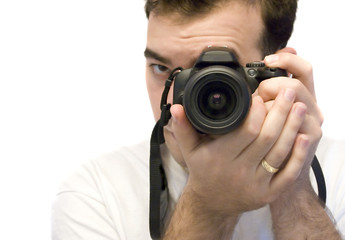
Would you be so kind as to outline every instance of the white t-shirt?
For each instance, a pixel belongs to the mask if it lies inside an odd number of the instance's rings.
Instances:
[[[57,240],[88,239],[93,240],[110,239],[145,240],[150,239],[149,226],[149,140],[134,146],[122,148],[96,159],[90,161],[85,164],[62,184],[52,208],[52,239]],[[333,141],[323,138],[320,143],[317,153],[318,158],[321,163],[327,184],[327,205],[335,220],[340,231],[345,234],[345,141]],[[269,207],[267,206],[257,210],[244,213],[241,217],[235,229],[233,239],[258,240],[266,240],[273,239],[271,218]],[[177,163],[163,146],[163,160],[169,186],[170,202],[176,203],[187,180],[188,173]]]

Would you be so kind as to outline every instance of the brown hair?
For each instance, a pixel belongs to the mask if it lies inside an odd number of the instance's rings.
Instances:
[[[271,54],[284,47],[285,47],[293,31],[293,25],[296,17],[297,5],[297,0],[146,0],[145,9],[147,18],[149,18],[150,13],[154,12],[159,15],[167,15],[177,13],[183,17],[189,19],[207,14],[211,11],[219,7],[224,3],[231,1],[236,1],[248,5],[259,5],[261,9],[261,14],[264,26],[264,30],[261,37],[260,45],[263,56]]]

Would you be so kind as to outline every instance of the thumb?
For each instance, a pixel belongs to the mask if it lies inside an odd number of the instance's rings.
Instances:
[[[172,130],[177,142],[177,143],[184,158],[188,157],[199,144],[200,140],[200,136],[191,124],[188,119],[185,113],[184,109],[182,105],[181,105],[176,104],[172,106],[170,110],[172,115]]]

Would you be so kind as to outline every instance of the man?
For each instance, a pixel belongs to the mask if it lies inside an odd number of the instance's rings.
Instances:
[[[160,118],[160,102],[166,79],[175,67],[191,68],[202,52],[209,46],[229,49],[237,56],[241,64],[263,60],[268,67],[286,69],[294,78],[281,77],[268,79],[262,82],[252,96],[252,105],[243,124],[230,133],[217,136],[200,134],[190,123],[181,105],[173,105],[171,109],[172,118],[164,129],[166,144],[162,147],[164,167],[169,187],[171,216],[165,219],[165,239],[341,239],[331,213],[327,212],[315,194],[309,177],[310,165],[321,138],[321,126],[323,118],[316,103],[311,65],[296,55],[295,49],[284,48],[291,34],[296,8],[296,1],[241,1],[237,0],[219,1],[153,1],[147,0],[146,11],[149,20],[148,25],[147,47],[145,51],[147,61],[146,82],[155,120]],[[87,164],[64,184],[55,204],[53,215],[53,239],[150,239],[148,224],[149,172],[148,168],[149,150],[148,142],[106,155]],[[333,187],[327,196],[341,231],[345,232],[344,206],[341,202],[343,198]],[[322,147],[322,162],[328,171],[344,171],[344,163],[329,163],[329,149]],[[331,184],[340,184],[341,179],[333,178]],[[172,102],[171,93],[167,99]]]

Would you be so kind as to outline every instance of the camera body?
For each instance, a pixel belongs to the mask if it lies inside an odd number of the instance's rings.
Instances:
[[[270,78],[282,76],[287,76],[287,71],[277,68],[267,68],[263,62],[254,62],[246,64],[246,67],[242,67],[233,53],[228,48],[219,48],[211,47],[201,54],[192,68],[184,70],[177,74],[174,82],[173,99],[173,104],[183,104],[185,112],[190,122],[199,132],[209,134],[225,134],[235,129],[241,124],[248,114],[251,104],[252,94],[258,86],[261,81]]]

